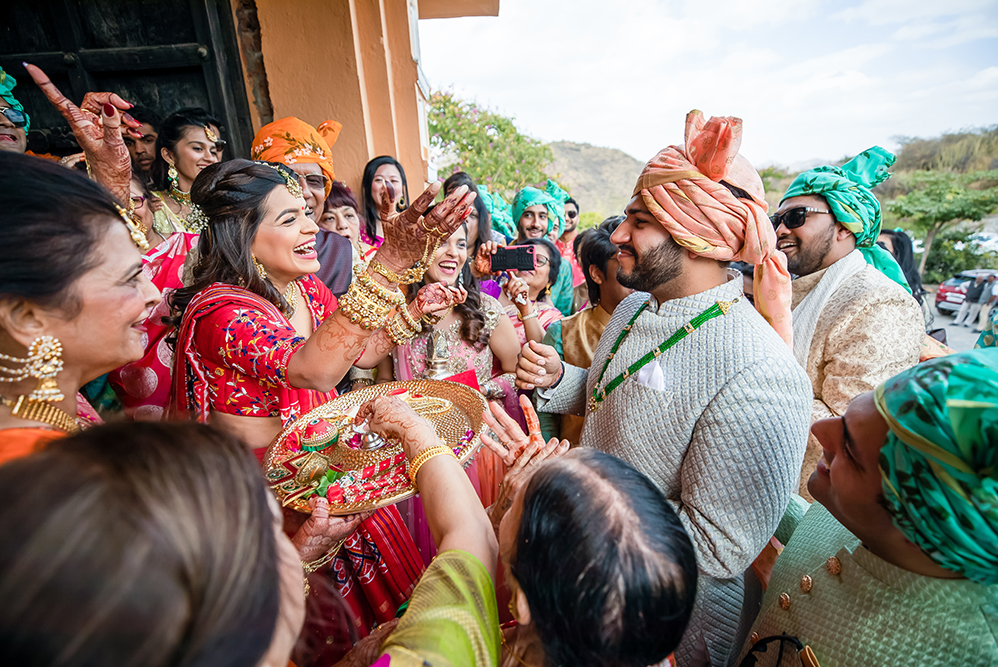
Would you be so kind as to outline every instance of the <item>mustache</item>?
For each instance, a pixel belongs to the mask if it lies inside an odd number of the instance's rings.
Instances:
[[[629,253],[635,256],[638,256],[634,247],[630,245],[625,244],[618,246],[618,250],[621,250]]]

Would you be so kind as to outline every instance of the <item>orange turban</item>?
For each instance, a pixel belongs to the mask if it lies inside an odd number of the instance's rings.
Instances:
[[[252,143],[251,158],[257,160],[281,163],[288,165],[299,163],[314,163],[320,166],[326,178],[325,195],[329,195],[332,183],[335,177],[330,147],[334,144],[342,128],[339,122],[327,120],[315,128],[295,117],[287,117],[265,125],[256,135]]]
[[[633,195],[640,194],[648,209],[681,246],[700,255],[723,261],[745,261],[755,265],[754,290],[756,308],[788,344],[792,345],[791,306],[791,284],[785,255],[776,249],[776,234],[768,217],[763,184],[757,172],[747,160],[738,154],[742,133],[742,120],[734,117],[713,117],[707,122],[698,109],[687,114],[684,146],[672,146],[663,150],[646,165],[639,177]],[[737,198],[721,182],[745,190],[749,198]]]

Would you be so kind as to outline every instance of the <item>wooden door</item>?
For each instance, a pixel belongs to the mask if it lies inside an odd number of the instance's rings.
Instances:
[[[228,156],[247,157],[253,134],[229,0],[23,0],[6,6],[0,28],[0,65],[19,82],[14,92],[32,118],[29,150],[65,155],[78,149],[66,124],[26,73],[21,62],[30,62],[41,67],[70,99],[78,104],[87,91],[113,91],[135,104],[150,107],[165,116],[183,107],[200,106],[212,112],[222,123]]]

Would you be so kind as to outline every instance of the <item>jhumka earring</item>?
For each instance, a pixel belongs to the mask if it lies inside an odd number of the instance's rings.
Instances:
[[[174,188],[179,190],[178,172],[175,166],[171,164],[168,169],[168,180],[172,186]]]
[[[251,256],[253,264],[258,274],[262,280],[267,280],[267,273],[263,265],[259,262],[255,256]]]
[[[548,285],[545,290],[545,294],[549,296],[551,293],[551,287],[552,286]]]
[[[61,358],[62,348],[61,342],[53,336],[45,335],[36,338],[29,347],[27,359],[0,354],[0,360],[20,364],[21,368],[12,368],[0,363],[0,382],[15,382],[30,378],[39,380],[35,390],[28,396],[20,396],[16,402],[0,397],[0,402],[11,408],[14,417],[51,424],[67,432],[74,432],[79,429],[74,418],[52,404],[66,399],[55,380],[56,375],[63,369],[64,363]]]

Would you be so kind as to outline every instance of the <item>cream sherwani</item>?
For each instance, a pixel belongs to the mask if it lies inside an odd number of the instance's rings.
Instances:
[[[595,351],[590,370],[567,365],[559,385],[545,392],[549,398],[542,411],[586,416],[580,445],[593,447],[622,458],[649,476],[661,489],[679,515],[696,548],[701,573],[696,604],[688,630],[676,654],[678,665],[725,664],[736,653],[758,609],[759,581],[745,573],[775,531],[796,485],[805,446],[811,406],[809,380],[785,343],[743,297],[740,277],[723,285],[689,297],[658,303],[646,293],[634,293],[616,308]],[[741,299],[723,316],[712,319],[663,354],[657,360],[613,390],[596,412],[588,412],[587,403],[602,367],[622,329],[642,304],[651,301],[609,364],[603,386],[715,302]]]
[[[858,250],[828,268],[793,280],[793,304],[795,346],[805,345],[806,361],[802,360],[810,381],[813,396],[812,421],[843,415],[852,399],[858,395],[874,389],[883,382],[918,362],[925,331],[921,309],[915,299],[900,286],[864,260],[834,289],[820,308],[810,341],[796,340],[799,330],[797,319],[806,306],[804,302],[841,263],[856,260]],[[816,439],[810,436],[799,483],[799,494],[810,501],[806,483],[821,456],[821,449]]]

